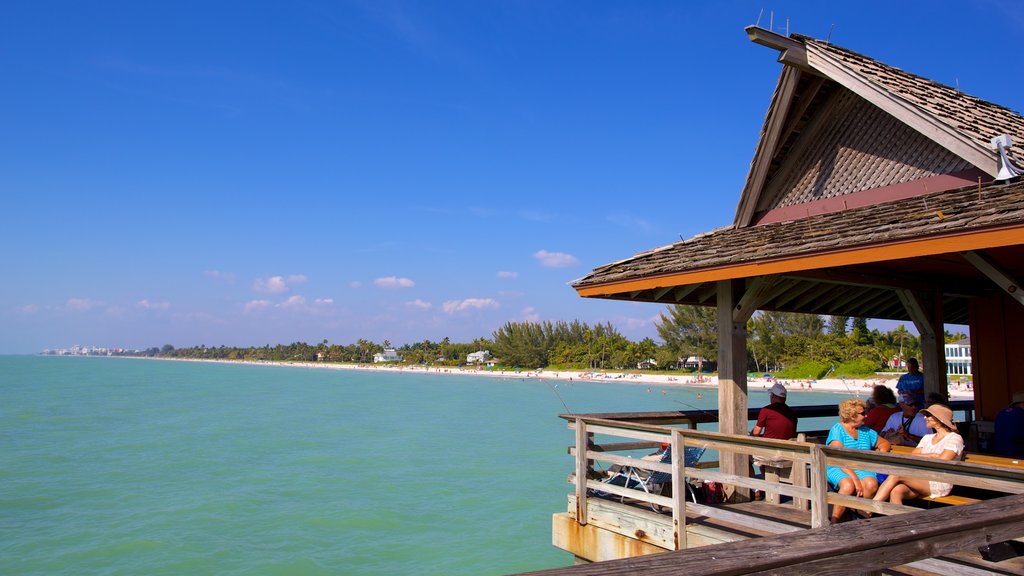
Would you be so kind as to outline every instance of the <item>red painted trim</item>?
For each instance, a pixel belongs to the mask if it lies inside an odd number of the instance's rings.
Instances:
[[[952,174],[935,176],[849,194],[771,210],[757,215],[753,218],[754,226],[799,219],[817,215],[839,212],[850,209],[874,205],[958,188],[977,183],[980,176],[983,184],[993,181],[992,177],[978,169],[973,168]]]

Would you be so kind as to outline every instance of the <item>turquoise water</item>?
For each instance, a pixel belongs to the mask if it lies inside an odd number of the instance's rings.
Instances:
[[[622,384],[542,381],[428,374],[403,374],[102,358],[0,357],[0,574],[498,574],[569,565],[572,558],[550,545],[550,514],[565,509],[572,459],[565,452],[574,435],[556,415],[565,411],[562,401],[573,411],[668,410],[717,407],[713,390],[666,389]],[[833,394],[804,394],[800,404],[836,402]],[[766,393],[752,392],[751,405],[767,402]]]

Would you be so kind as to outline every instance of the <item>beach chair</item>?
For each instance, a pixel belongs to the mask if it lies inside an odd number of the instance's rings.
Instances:
[[[653,472],[632,466],[624,466],[616,473],[607,479],[605,483],[621,486],[632,489],[641,490],[649,494],[661,494],[665,485],[671,485],[672,474],[667,472]],[[685,456],[684,467],[693,467],[703,455],[706,449],[702,447],[685,447],[684,452]],[[671,464],[671,445],[665,449],[658,461],[662,463]],[[683,484],[693,502],[697,502],[696,496],[689,484],[684,482]],[[596,495],[602,497],[611,496],[606,492],[596,491]],[[658,508],[653,505],[652,506],[657,512]],[[620,501],[626,498],[620,497]]]

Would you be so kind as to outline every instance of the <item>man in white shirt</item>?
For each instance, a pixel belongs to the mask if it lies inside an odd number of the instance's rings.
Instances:
[[[900,394],[898,398],[898,405],[900,411],[893,413],[882,427],[882,435],[893,444],[916,447],[921,438],[925,435],[931,433],[930,429],[926,426],[924,418],[916,406],[916,398],[910,394]]]

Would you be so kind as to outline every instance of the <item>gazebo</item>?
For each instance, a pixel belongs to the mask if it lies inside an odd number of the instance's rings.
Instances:
[[[1021,153],[1024,119],[1020,114],[827,42],[800,35],[786,37],[758,27],[746,28],[751,40],[779,51],[782,68],[732,225],[601,266],[572,285],[582,297],[718,307],[720,431],[740,434],[748,431],[746,322],[757,309],[911,321],[920,333],[927,391],[945,391],[944,323],[968,324],[971,332],[976,417],[989,420],[1008,403],[1013,392],[1024,389],[1024,230],[1024,183],[1018,178],[1000,179],[1000,157],[993,149],[992,138],[1006,134],[1015,142],[1009,156]],[[747,475],[744,456],[722,460],[722,472]]]

